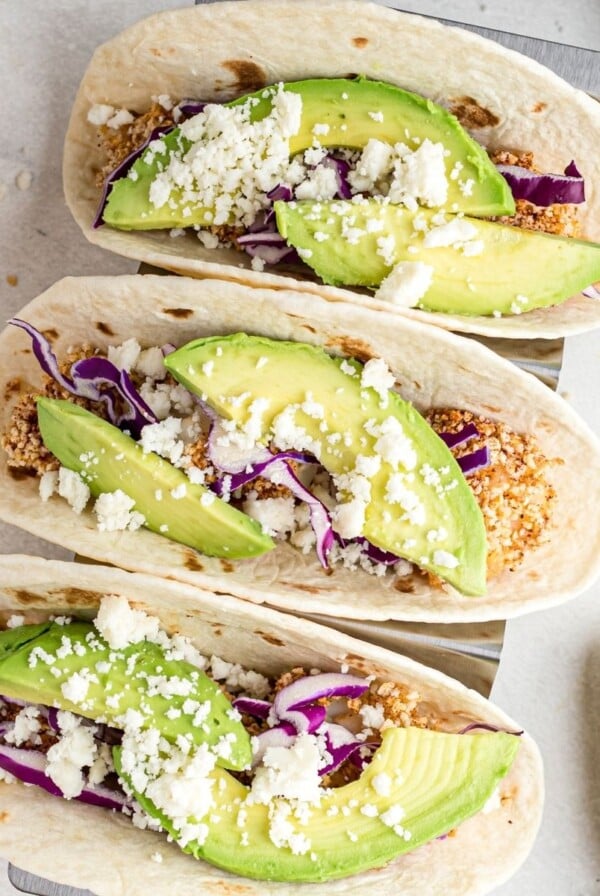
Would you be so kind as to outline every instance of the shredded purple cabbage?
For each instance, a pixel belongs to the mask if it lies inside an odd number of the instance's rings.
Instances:
[[[56,357],[47,338],[32,325],[18,318],[12,318],[8,323],[24,330],[31,337],[33,351],[43,371],[52,378],[64,389],[74,395],[105,404],[110,422],[121,428],[127,428],[134,438],[139,438],[142,428],[149,423],[157,423],[158,419],[136,390],[127,372],[118,368],[106,358],[96,356],[78,360],[71,365],[70,377],[62,374]],[[120,414],[117,410],[116,399],[121,399],[124,409]],[[101,385],[109,388],[101,391]]]
[[[497,168],[508,183],[515,199],[524,199],[540,207],[546,207],[555,204],[579,204],[585,202],[585,189],[584,180],[573,160],[565,169],[563,174],[537,173],[516,165],[498,165]]]
[[[457,460],[459,466],[465,476],[485,468],[489,466],[491,461],[491,456],[487,445],[469,454],[465,455]]]

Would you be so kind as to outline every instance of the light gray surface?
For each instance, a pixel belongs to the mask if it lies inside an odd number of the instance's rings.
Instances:
[[[2,108],[12,111],[10,128],[5,123],[0,150],[0,304],[4,318],[62,275],[131,272],[135,265],[88,245],[73,224],[63,202],[60,181],[61,146],[71,101],[93,47],[131,22],[157,9],[184,5],[166,0],[119,0],[24,3],[20,0],[0,2],[0,83],[2,87]],[[546,760],[548,796],[544,822],[533,855],[517,876],[497,892],[497,896],[597,896],[600,892],[600,755],[597,733],[600,721],[600,586],[595,587],[586,595],[567,606],[510,623],[504,657],[494,694],[495,700],[529,730],[538,741]],[[460,0],[450,7],[436,0],[403,2],[405,9],[600,49],[600,7],[597,0],[573,0],[567,5],[557,0],[506,0],[502,5]],[[561,387],[579,412],[600,434],[600,405],[598,388],[600,365],[600,333],[569,339]],[[2,552],[19,551],[66,557],[65,553],[9,527],[1,527],[0,542]],[[15,181],[22,172],[32,173],[31,188],[20,190]],[[3,878],[0,867],[0,896],[16,892]],[[17,275],[18,286],[8,286],[7,275]]]

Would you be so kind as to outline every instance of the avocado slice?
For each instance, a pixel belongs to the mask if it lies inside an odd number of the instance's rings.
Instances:
[[[315,137],[323,147],[363,148],[371,138],[390,144],[413,142],[412,149],[425,139],[444,144],[446,152],[446,177],[459,162],[461,179],[471,182],[472,188],[468,196],[461,191],[459,180],[448,179],[448,207],[475,216],[512,215],[516,207],[509,186],[489,158],[484,148],[471,138],[452,114],[432,101],[389,84],[362,78],[351,80],[341,79],[314,79],[284,84],[284,89],[302,96],[302,114],[300,131],[289,140],[290,156],[312,147]],[[214,210],[183,202],[181,190],[173,191],[169,202],[157,209],[149,200],[150,185],[175,151],[185,154],[193,144],[176,128],[152,143],[135,163],[129,173],[114,183],[103,216],[104,222],[119,229],[130,230],[201,226],[210,226]],[[275,86],[240,98],[226,105],[231,106],[251,102],[250,121],[255,122],[264,119],[271,111]]]
[[[249,734],[241,722],[231,717],[232,706],[218,686],[200,670],[186,661],[169,658],[162,647],[150,641],[142,641],[118,650],[111,649],[91,623],[76,622],[63,625],[50,622],[39,625],[30,625],[0,632],[0,693],[13,698],[55,707],[121,727],[119,720],[129,709],[140,713],[142,729],[156,728],[169,743],[174,743],[181,734],[196,745],[207,744],[214,748],[223,737],[229,740],[231,749],[218,760],[221,765],[236,770],[247,768],[252,758]],[[183,681],[190,685],[183,695],[178,685]],[[200,708],[201,720],[195,717]]]
[[[226,337],[212,337],[193,341],[165,357],[165,364],[174,377],[191,391],[201,395],[220,415],[260,434],[258,438],[283,448],[294,447],[311,451],[329,472],[336,475],[353,473],[359,457],[371,459],[371,468],[381,458],[380,468],[369,477],[371,497],[365,511],[363,535],[376,546],[413,561],[447,581],[468,596],[485,593],[486,567],[486,537],[482,514],[472,492],[448,448],[415,409],[394,391],[386,391],[385,402],[374,389],[361,386],[362,364],[331,357],[321,349],[301,343],[280,342],[239,333]],[[405,443],[408,452],[403,456],[400,450],[398,463],[382,459],[382,451],[389,456],[390,440]],[[387,500],[388,489],[397,484],[401,493],[393,503]],[[301,428],[289,444],[281,444],[293,426]],[[255,399],[266,399],[266,405],[257,415]],[[307,402],[311,392],[317,402]]]
[[[263,533],[259,524],[216,496],[212,491],[198,484],[193,484],[183,472],[155,453],[147,453],[132,439],[113,425],[69,401],[43,398],[37,398],[39,428],[45,445],[64,466],[80,474],[94,496],[120,489],[135,501],[135,509],[144,515],[146,528],[209,555],[235,559],[257,556],[274,548],[274,541]],[[173,497],[178,489],[183,492],[182,498]]]
[[[377,867],[451,830],[481,809],[511,766],[519,748],[518,737],[503,733],[468,735],[450,734],[415,728],[391,728],[383,732],[382,744],[358,780],[327,792],[318,807],[311,807],[307,825],[301,825],[291,813],[288,817],[295,832],[306,836],[311,846],[302,854],[295,854],[287,847],[276,847],[270,836],[270,807],[246,801],[250,790],[226,772],[216,768],[212,773],[214,805],[205,821],[208,826],[208,835],[204,843],[190,842],[182,850],[215,865],[245,877],[266,880],[318,882],[347,876]],[[164,830],[177,840],[177,833],[169,819],[142,794],[133,790],[134,796],[149,815],[158,819]],[[400,806],[404,813],[396,829],[385,824],[379,817],[395,810]],[[386,775],[390,786],[389,793],[381,795],[376,779]],[[118,773],[131,786],[121,767],[119,749],[114,748],[114,760]],[[247,834],[246,845],[242,843],[242,834]],[[368,806],[367,815],[360,810]]]
[[[473,228],[466,250],[453,244],[428,248],[424,245],[427,235],[440,226],[435,211],[422,209],[415,213],[403,207],[366,199],[363,203],[302,201],[291,203],[275,202],[277,227],[290,246],[300,249],[304,261],[328,284],[376,287],[390,272],[393,266],[401,262],[420,262],[434,268],[431,285],[417,306],[425,310],[470,315],[518,314],[537,308],[558,304],[600,279],[600,244],[465,217],[447,216],[447,223],[465,222]],[[391,241],[392,262],[381,252],[381,240]],[[353,243],[342,236],[346,221],[352,219]],[[469,254],[468,244],[477,249],[476,254]]]

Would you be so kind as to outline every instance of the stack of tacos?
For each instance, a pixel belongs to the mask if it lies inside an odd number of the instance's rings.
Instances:
[[[160,14],[137,24],[96,50],[75,102],[64,150],[66,201],[88,239],[117,252],[186,276],[67,277],[25,306],[1,334],[0,518],[96,562],[86,566],[20,556],[0,558],[0,810],[0,851],[37,873],[103,894],[220,892],[331,893],[484,894],[508,878],[526,857],[537,831],[543,799],[542,764],[533,740],[491,703],[440,673],[302,618],[466,622],[505,619],[561,603],[584,591],[600,573],[600,444],[563,399],[480,344],[447,331],[518,337],[558,336],[600,324],[598,225],[597,105],[534,63],[473,35],[357,0],[246,0]],[[24,852],[23,829],[41,845],[34,857]]]

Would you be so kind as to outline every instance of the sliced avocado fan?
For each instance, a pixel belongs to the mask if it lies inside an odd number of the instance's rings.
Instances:
[[[212,771],[214,804],[204,820],[209,830],[203,843],[193,841],[182,847],[183,851],[233,873],[252,879],[315,882],[344,877],[377,867],[444,834],[481,810],[513,763],[520,745],[517,737],[504,733],[469,735],[450,734],[415,728],[392,728],[383,732],[383,742],[358,780],[326,792],[318,806],[310,807],[308,823],[302,826],[292,812],[284,816],[302,845],[297,855],[288,846],[276,847],[270,832],[276,836],[277,804],[285,810],[285,799],[268,806],[245,801],[249,795],[248,788],[226,772],[219,769]],[[146,813],[158,819],[164,830],[177,840],[179,836],[171,820],[158,810],[144,794],[136,791],[122,769],[119,747],[113,750],[116,769]],[[205,810],[192,823],[203,820]]]
[[[389,84],[362,78],[351,80],[341,79],[315,79],[283,84],[284,90],[302,96],[302,114],[299,132],[289,139],[290,156],[310,148],[316,138],[323,147],[363,148],[371,138],[390,144],[403,143],[414,149],[425,139],[444,145],[448,187],[447,207],[475,216],[514,214],[515,205],[509,186],[491,161],[484,148],[471,138],[452,114],[432,101]],[[193,146],[178,127],[151,143],[127,174],[114,182],[103,216],[104,222],[116,228],[127,230],[141,230],[178,227],[211,226],[215,210],[184,201],[181,188],[174,188],[167,203],[158,208],[150,202],[150,186],[175,152],[185,154]],[[250,122],[262,121],[271,111],[273,94],[279,89],[277,85],[225,104],[235,106],[250,102]],[[465,195],[458,180],[448,178],[457,163],[460,167],[461,179],[471,182],[469,195]]]
[[[361,534],[376,546],[410,560],[447,581],[466,595],[485,594],[486,570],[486,536],[482,513],[452,453],[411,404],[404,401],[396,392],[384,389],[382,394],[363,384],[363,364],[329,356],[321,349],[301,343],[280,342],[240,333],[226,337],[212,337],[193,341],[164,358],[170,373],[191,391],[202,396],[219,414],[265,443],[273,442],[279,449],[294,448],[311,452],[330,473],[337,477],[345,503],[351,503],[355,487],[369,490]],[[354,478],[362,470],[362,479]]]
[[[257,556],[274,548],[274,543],[257,522],[217,497],[212,491],[198,484],[193,484],[183,472],[153,452],[145,452],[135,441],[113,425],[69,401],[39,398],[37,402],[39,428],[46,448],[67,468],[78,473],[88,486],[93,496],[120,490],[135,501],[135,510],[142,514],[146,528],[207,555],[233,559]]]
[[[430,266],[432,275],[431,284],[416,307],[431,311],[472,315],[518,314],[560,303],[600,279],[600,244],[465,217],[447,216],[445,224],[436,219],[436,211],[424,209],[414,212],[401,206],[383,203],[373,199],[360,202],[275,202],[277,227],[290,246],[300,250],[303,259],[325,283],[335,285],[377,287],[398,263],[418,263]],[[444,239],[442,227],[467,227],[468,239],[461,239],[459,230]],[[352,221],[352,242],[343,235],[348,219]],[[439,237],[441,245],[427,247]]]
[[[62,625],[49,622],[0,632],[0,693],[8,697],[67,710],[93,720],[101,719],[114,727],[124,727],[118,720],[130,710],[138,713],[142,729],[157,728],[163,737],[173,745],[181,734],[197,746],[204,744],[215,748],[223,737],[230,741],[231,751],[217,761],[221,766],[237,770],[247,767],[252,757],[249,735],[241,722],[232,719],[230,703],[218,686],[200,670],[186,661],[168,658],[163,648],[151,641],[142,641],[117,650],[111,648],[91,623],[77,622]],[[190,687],[180,687],[185,681]]]

